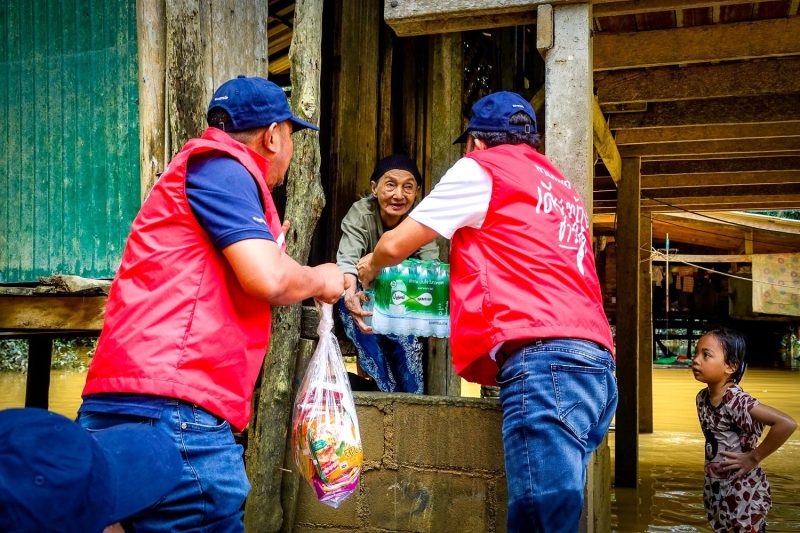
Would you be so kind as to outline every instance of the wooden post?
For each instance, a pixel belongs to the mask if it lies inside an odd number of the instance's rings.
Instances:
[[[394,107],[392,99],[393,75],[394,34],[387,26],[383,26],[381,34],[382,56],[379,86],[379,118],[378,129],[379,133],[378,150],[378,159],[394,153]]]
[[[167,126],[165,148],[165,159],[171,158],[183,145],[187,140],[200,134],[206,128],[205,114],[210,96],[206,88],[205,56],[206,50],[206,37],[202,32],[200,11],[205,7],[201,0],[176,0],[166,2],[166,96]]]
[[[639,287],[639,392],[639,433],[653,433],[653,335],[651,263],[650,259],[652,243],[652,231],[651,216],[640,216]]]
[[[34,335],[28,339],[28,366],[26,382],[26,388],[25,407],[34,407],[48,409],[49,401],[50,369],[52,356],[53,339],[49,336]]]
[[[137,21],[138,25],[141,153],[142,196],[144,197],[168,161],[188,139],[196,136],[206,128],[206,109],[212,92],[225,81],[240,74],[266,76],[268,71],[267,38],[267,0],[240,2],[233,0],[173,0],[137,0]],[[236,35],[235,39],[230,38],[233,31]]]
[[[330,209],[330,219],[333,223],[327,256],[335,257],[341,234],[340,223],[353,203],[369,191],[369,179],[376,163],[378,152],[378,130],[379,76],[381,60],[379,56],[379,41],[382,7],[379,2],[368,0],[352,0],[335,4],[335,33],[334,68],[331,115],[332,125],[332,142],[329,162],[331,202]]]
[[[499,60],[499,69],[494,74],[498,82],[496,86],[503,90],[510,90],[514,87],[517,65],[517,50],[515,49],[517,45],[517,31],[521,34],[525,30],[515,27],[509,27],[496,30],[498,36]]]
[[[292,520],[296,482],[289,473],[285,479],[282,470],[285,463],[286,444],[293,402],[293,384],[300,331],[301,304],[294,305],[274,308],[270,349],[265,361],[256,417],[248,450],[248,477],[253,487],[246,503],[245,524],[248,531],[276,531],[282,528],[291,529],[292,524],[286,524],[284,513]],[[305,129],[294,135],[294,153],[287,183],[286,219],[291,221],[291,227],[286,237],[287,253],[301,264],[307,263],[312,237],[325,203],[320,174],[320,153],[318,132]],[[297,116],[314,124],[319,124],[320,108],[320,73],[323,0],[298,0],[295,4],[295,21],[290,52],[292,92],[292,109]],[[283,510],[282,499],[293,508]],[[288,492],[282,497],[282,487],[286,483]]]
[[[400,150],[417,161],[419,168],[424,170],[423,158],[417,156],[418,147],[423,139],[417,133],[417,125],[420,119],[419,100],[425,97],[425,92],[420,86],[424,87],[425,77],[418,74],[421,69],[417,56],[417,51],[424,43],[424,39],[404,39],[397,45],[402,53],[399,59],[402,63],[401,76],[401,95],[397,104],[401,106],[402,120],[401,118]]]
[[[226,81],[240,75],[268,77],[268,44],[267,35],[268,13],[268,0],[249,0],[245,2],[237,0],[205,0],[201,13],[201,27],[207,43],[203,71],[207,73],[205,88],[209,98],[215,89]]]
[[[282,472],[281,505],[283,512],[283,519],[280,531],[286,533],[292,533],[294,526],[297,497],[301,480],[296,468],[293,453],[291,436],[285,440],[284,463]],[[297,345],[297,356],[291,398],[296,397],[298,389],[317,344],[316,340],[301,338]]]
[[[167,163],[165,151],[165,96],[164,92],[166,75],[165,68],[165,37],[166,13],[165,0],[137,0],[137,34],[139,77],[139,121],[140,143],[140,193],[143,200],[156,181],[158,173],[163,171]]]
[[[431,48],[429,113],[430,123],[430,169],[428,173],[432,188],[452,165],[463,155],[463,146],[451,144],[461,132],[462,128],[461,96],[463,80],[463,65],[462,38],[460,33],[433,35],[430,39]],[[426,392],[433,395],[460,396],[460,379],[453,370],[449,341],[442,339],[433,339],[429,342],[428,361],[426,372]],[[438,241],[440,249],[440,259],[445,262],[449,261],[449,243],[441,237]]]
[[[745,232],[744,236],[743,249],[743,253],[749,255],[754,253],[753,245],[753,230],[749,230]]]
[[[638,440],[639,426],[638,409],[639,345],[638,334],[639,322],[636,314],[629,310],[639,310],[639,290],[625,290],[624,287],[639,287],[639,262],[640,170],[641,162],[639,157],[623,158],[622,177],[618,192],[617,215],[618,219],[617,248],[617,287],[616,338],[617,376],[619,391],[619,402],[616,413],[615,485],[619,487],[636,487],[638,482]]]

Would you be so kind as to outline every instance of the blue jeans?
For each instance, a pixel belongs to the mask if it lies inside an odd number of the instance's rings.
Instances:
[[[124,524],[127,530],[139,532],[177,532],[181,531],[226,532],[243,532],[243,518],[242,507],[250,488],[245,472],[241,446],[235,443],[229,424],[201,408],[184,401],[169,399],[160,419],[107,413],[85,412],[79,414],[78,423],[91,432],[99,431],[123,423],[137,423],[151,425],[168,433],[183,456],[183,472],[179,485],[157,504]]]
[[[587,463],[592,453],[604,439],[615,410],[618,398],[614,362],[609,352],[592,342],[575,339],[546,339],[533,342],[510,355],[497,376],[503,413],[503,439],[508,490],[508,532],[577,532],[582,509]]]

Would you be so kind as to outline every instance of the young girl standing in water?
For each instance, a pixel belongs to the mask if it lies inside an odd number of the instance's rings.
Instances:
[[[766,515],[771,507],[771,498],[768,480],[760,465],[761,461],[779,448],[796,429],[796,423],[791,417],[756,400],[738,386],[746,368],[744,337],[739,333],[722,327],[705,333],[697,343],[692,368],[695,379],[708,385],[697,394],[696,402],[699,419],[705,438],[705,466],[704,503],[708,519],[715,532],[761,532],[766,530]],[[760,445],[758,441],[766,424],[770,429]]]

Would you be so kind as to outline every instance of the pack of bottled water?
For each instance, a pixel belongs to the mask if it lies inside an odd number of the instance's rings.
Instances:
[[[400,264],[383,269],[374,282],[370,297],[374,299],[372,310],[373,314],[371,324],[375,333],[418,336],[423,337],[449,337],[450,329],[449,294],[449,265],[438,261],[407,259]]]

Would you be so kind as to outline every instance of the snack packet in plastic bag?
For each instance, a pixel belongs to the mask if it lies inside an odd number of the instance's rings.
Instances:
[[[363,458],[363,452],[354,401],[338,343],[333,333],[332,305],[322,304],[320,323],[318,329],[319,340],[295,399],[292,423],[292,444],[295,460],[301,474],[314,490],[319,500],[335,508],[357,489]]]

